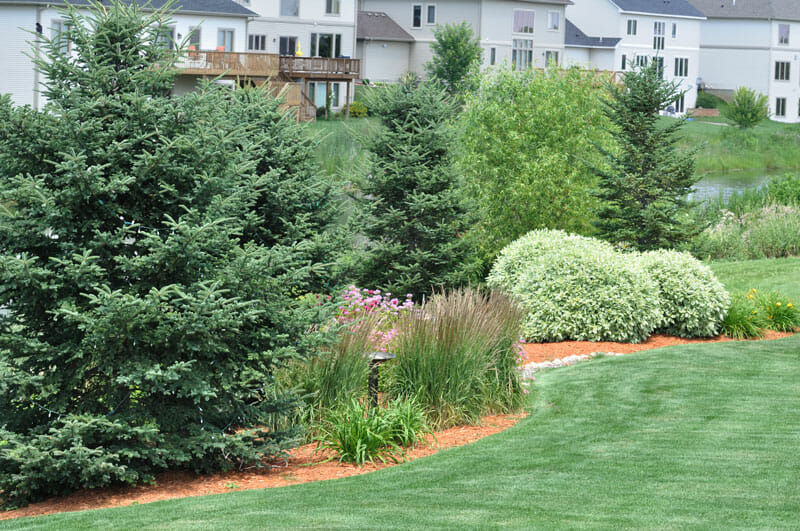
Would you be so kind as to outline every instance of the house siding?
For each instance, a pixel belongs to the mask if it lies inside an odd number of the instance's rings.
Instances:
[[[0,11],[0,42],[2,42],[2,76],[0,76],[0,94],[11,94],[14,102],[20,105],[34,105],[36,100],[35,89],[35,74],[30,58],[24,54],[32,52],[29,43],[33,36],[25,30],[34,31],[37,18],[37,8],[32,6],[1,6]],[[42,18],[42,26],[47,27]]]

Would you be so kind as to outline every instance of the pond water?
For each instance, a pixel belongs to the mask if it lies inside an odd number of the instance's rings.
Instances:
[[[689,196],[695,200],[705,201],[710,198],[716,198],[721,194],[726,198],[735,193],[746,189],[757,188],[761,187],[774,176],[781,176],[787,173],[797,173],[797,170],[784,171],[769,173],[764,170],[749,170],[747,171],[737,171],[722,173],[718,173],[704,174],[698,183],[694,186],[695,192]]]

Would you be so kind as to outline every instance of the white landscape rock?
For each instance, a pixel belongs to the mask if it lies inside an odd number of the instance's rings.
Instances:
[[[522,378],[527,379],[531,378],[533,374],[541,370],[546,369],[568,366],[599,356],[621,356],[625,355],[624,353],[602,352],[591,352],[593,353],[582,355],[572,355],[559,359],[541,362],[534,362],[523,365],[520,369]]]

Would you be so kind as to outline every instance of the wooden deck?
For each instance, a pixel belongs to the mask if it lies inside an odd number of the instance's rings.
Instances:
[[[178,64],[182,74],[189,75],[198,75],[259,78],[269,78],[282,74],[291,79],[342,81],[358,79],[360,75],[360,60],[347,58],[332,58],[280,56],[275,54],[207,51],[190,51]]]

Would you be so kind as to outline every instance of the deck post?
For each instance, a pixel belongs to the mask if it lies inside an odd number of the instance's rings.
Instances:
[[[345,120],[348,120],[350,115],[350,87],[351,83],[349,79],[346,83],[346,97],[345,116]]]
[[[325,117],[326,121],[329,117],[328,114],[328,110],[330,99],[330,83],[326,78],[326,90],[325,111]]]

